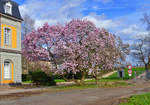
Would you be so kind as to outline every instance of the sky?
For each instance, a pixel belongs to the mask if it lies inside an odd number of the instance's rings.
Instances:
[[[130,44],[134,43],[135,39],[141,37],[147,33],[145,29],[146,29],[146,27],[140,19],[143,18],[144,13],[150,14],[150,0],[12,0],[17,2],[20,6],[19,5],[20,11],[22,16],[26,14],[30,15],[33,20],[34,18],[36,28],[41,26],[46,22],[47,22],[51,25],[53,25],[59,23],[65,24],[64,23],[69,21],[74,18],[85,19],[92,21],[98,27],[107,29],[110,32],[116,35],[116,36],[120,36],[124,43],[128,43]],[[128,57],[129,61],[132,59]]]
[[[19,7],[22,15],[27,14],[31,16],[36,22],[36,27],[42,26],[45,22],[47,22],[51,25],[59,23],[64,23],[69,21],[74,18],[86,19],[91,21],[95,23],[97,27],[104,28],[116,35],[121,37],[126,43],[128,42],[132,43],[133,41],[132,39],[136,38],[138,35],[145,34],[145,26],[140,20],[143,16],[144,13],[149,13],[150,15],[150,0],[13,0],[20,4],[20,6]]]

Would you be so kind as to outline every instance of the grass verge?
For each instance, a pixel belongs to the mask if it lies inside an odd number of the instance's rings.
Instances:
[[[123,99],[121,100],[126,102],[120,102],[122,103],[118,105],[150,105],[150,93],[144,93],[146,94],[132,96],[128,99]]]
[[[114,88],[118,87],[131,86],[125,82],[101,82],[97,85],[93,83],[89,83],[91,82],[87,83],[83,85],[79,85],[73,84],[75,85],[61,86],[54,87],[57,89],[61,89],[65,90],[72,89],[82,89],[95,88]]]
[[[133,68],[132,69],[132,75],[130,78],[128,74],[128,70],[127,67],[124,71],[125,73],[125,77],[123,78],[119,78],[117,72],[109,76],[110,77],[100,79],[99,82],[109,82],[107,81],[112,82],[123,81],[124,80],[133,79],[135,76],[135,71],[137,74],[138,75],[142,74],[145,70],[145,68],[143,67],[135,67]],[[56,79],[55,82],[57,83],[62,82],[66,82],[62,79]],[[92,80],[85,80],[86,84],[88,82],[95,82],[95,79],[90,79]]]
[[[32,81],[23,81],[23,83],[32,83]]]
[[[122,78],[122,80],[126,80],[135,78],[135,71],[137,75],[139,75],[143,73],[144,71],[145,73],[145,68],[143,67],[135,67],[133,68],[132,69],[132,76],[130,78],[128,74],[128,68],[127,68],[123,71],[125,72],[125,76],[126,77]],[[112,80],[119,80],[120,78],[118,76],[117,72],[115,73],[110,76],[106,78],[104,78],[109,80],[111,79]]]
[[[63,79],[55,79],[56,84],[57,83],[64,82],[66,81]]]

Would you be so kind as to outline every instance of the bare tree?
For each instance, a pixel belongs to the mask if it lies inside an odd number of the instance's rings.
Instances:
[[[142,37],[137,40],[136,39],[136,43],[132,45],[132,53],[133,57],[137,59],[139,63],[143,63],[147,72],[146,74],[146,78],[149,79],[150,79],[150,72],[149,74],[150,66],[150,32],[149,34],[150,28],[150,16],[149,16],[146,14],[144,14],[144,16],[141,20],[145,23],[147,24],[147,29],[146,29],[148,33],[147,35],[142,35]]]
[[[26,15],[23,16],[23,20],[24,20],[22,24],[22,41],[24,38],[24,36],[31,32],[35,29],[35,20],[33,20],[30,16],[26,14]],[[28,73],[30,66],[29,68],[30,64],[29,66],[29,62],[24,56],[23,54],[22,59],[22,63],[23,73],[27,72]]]
[[[133,49],[132,54],[134,57],[135,58],[139,61],[137,62],[143,63],[145,66],[145,68],[147,72],[147,78],[149,78],[148,74],[150,73],[148,73],[150,69],[150,33],[149,35],[143,38],[137,40],[137,43],[132,45],[132,51]]]
[[[144,14],[143,18],[140,20],[147,25],[147,31],[150,31],[150,15],[146,14]]]
[[[117,37],[116,40],[117,47],[118,51],[117,49],[117,54],[119,54],[120,58],[118,63],[120,64],[125,63],[126,63],[126,56],[129,55],[130,51],[130,47],[129,44],[127,44],[123,43],[123,42],[120,37]]]
[[[35,20],[33,20],[30,16],[26,14],[26,15],[23,16],[23,20],[24,20],[22,24],[22,38],[23,40],[24,36],[31,32],[35,29]]]

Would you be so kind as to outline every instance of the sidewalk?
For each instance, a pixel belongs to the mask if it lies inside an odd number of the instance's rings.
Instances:
[[[104,78],[108,77],[117,72],[118,71],[115,71],[108,73],[102,76],[102,78]]]
[[[14,98],[15,96],[12,97],[12,99],[7,98],[7,100],[2,98],[0,101],[0,105],[118,105],[120,97],[121,98],[126,98],[131,96],[132,95],[145,93],[150,91],[150,86],[149,82],[144,84],[129,87],[117,88],[97,88],[73,90],[64,91],[56,92],[46,92],[42,94],[35,95],[29,96],[31,95],[23,96],[20,98]]]
[[[4,95],[15,94],[19,93],[32,92],[41,91],[52,88],[53,87],[39,87],[41,88],[37,88],[23,89],[14,89],[10,90],[12,89],[4,90],[0,90],[0,95]],[[63,82],[56,84],[60,86],[63,85],[71,85],[76,83],[73,82]],[[105,78],[111,75],[117,71],[113,71],[113,72],[108,73],[102,76],[103,77]]]
[[[41,87],[43,88],[38,88],[24,89],[20,89],[6,90],[0,91],[0,95],[4,95],[15,94],[19,93],[32,92],[40,91],[45,90],[53,87]]]

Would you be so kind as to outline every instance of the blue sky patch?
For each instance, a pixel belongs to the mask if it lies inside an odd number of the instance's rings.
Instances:
[[[143,17],[144,12],[145,13],[150,14],[150,0],[13,0],[20,4],[19,9],[20,7],[21,14],[22,16],[26,14],[30,15],[35,21],[35,27],[37,28],[41,26],[46,22],[47,22],[51,25],[59,23],[64,23],[69,21],[73,18],[86,19],[92,21],[98,27],[107,29],[109,31],[117,36],[121,37],[125,43],[130,43],[130,44],[134,43],[134,39],[135,39],[141,35],[145,35],[147,33],[145,29],[146,26],[139,20]]]
[[[150,0],[49,0],[13,0],[20,4],[20,8],[22,16],[26,14],[30,15],[36,22],[36,27],[43,25],[46,22],[50,23],[48,24],[64,23],[69,21],[73,18],[87,19],[90,20],[95,23],[98,27],[102,27],[107,29],[121,37],[124,40],[131,40],[130,37],[133,38],[130,36],[135,36],[135,34],[141,34],[145,32],[144,27],[145,29],[145,27],[140,20],[143,16],[144,13],[150,13]],[[137,29],[132,28],[134,25]]]

